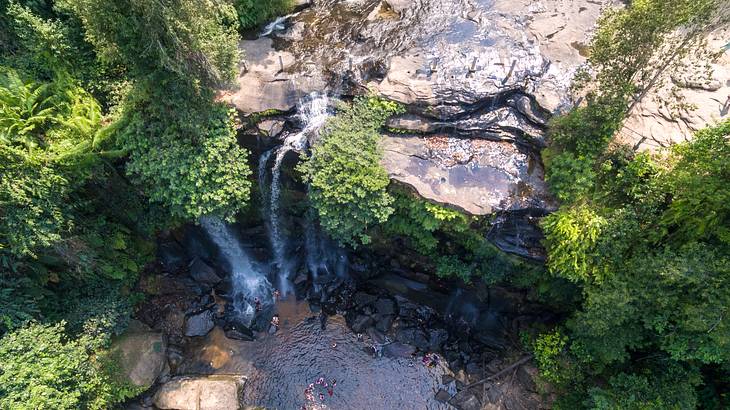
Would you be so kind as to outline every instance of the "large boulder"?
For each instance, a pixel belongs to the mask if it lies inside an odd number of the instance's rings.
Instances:
[[[237,410],[242,408],[240,393],[244,381],[242,377],[226,376],[209,376],[207,377],[177,377],[162,385],[154,395],[154,405],[158,408],[164,410]]]
[[[158,244],[157,251],[158,260],[162,262],[163,268],[169,272],[175,272],[184,267],[187,261],[187,257],[184,249],[180,244],[173,240],[169,240]]]
[[[220,283],[222,279],[218,276],[213,268],[199,258],[195,258],[189,266],[189,271],[192,278],[197,282],[207,286],[212,287]]]
[[[468,139],[445,136],[409,136],[393,135],[382,139],[383,163],[391,178],[416,190],[419,195],[434,202],[453,206],[474,215],[486,215],[496,211],[553,210],[556,206],[543,179],[544,173],[540,159],[533,154],[511,143],[481,139]]]
[[[190,337],[201,336],[205,336],[212,330],[215,325],[213,319],[213,313],[209,310],[208,310],[192,315],[186,318],[185,325],[184,335]]]
[[[285,112],[293,109],[301,97],[312,91],[325,89],[324,82],[298,79],[296,72],[297,57],[288,51],[279,51],[274,48],[272,39],[265,37],[254,40],[242,40],[239,47],[244,57],[241,63],[241,74],[238,78],[235,89],[222,91],[219,98],[234,105],[239,110],[244,113],[261,113],[274,111]]]
[[[154,331],[139,321],[132,321],[124,334],[113,340],[111,347],[112,355],[117,358],[122,371],[121,376],[131,384],[145,389],[152,386],[165,369],[167,365],[166,355],[167,343],[162,332]]]
[[[506,213],[500,214],[495,218],[489,231],[487,237],[493,244],[502,251],[520,256],[524,258],[531,259],[542,262],[546,260],[546,251],[542,244],[544,237],[541,229],[539,225],[541,218],[545,214],[539,213],[521,212],[523,213]]]

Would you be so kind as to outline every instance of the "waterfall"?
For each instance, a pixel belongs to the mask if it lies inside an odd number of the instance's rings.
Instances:
[[[272,178],[268,197],[269,203],[268,212],[264,213],[268,220],[268,234],[274,256],[274,261],[278,270],[278,288],[283,296],[292,292],[290,278],[296,266],[296,261],[287,257],[287,239],[284,234],[281,220],[281,167],[288,152],[295,151],[301,151],[306,148],[309,136],[323,126],[329,116],[327,96],[312,92],[308,98],[300,103],[298,109],[298,117],[305,126],[300,132],[288,135],[281,146],[277,148],[272,173]],[[265,170],[271,151],[262,154],[259,171],[259,182],[265,182]],[[262,197],[266,200],[266,195],[262,192]],[[261,189],[265,190],[264,183]]]
[[[253,321],[256,312],[254,305],[256,298],[264,305],[272,303],[272,287],[265,274],[254,265],[250,256],[231,227],[220,219],[209,217],[201,217],[200,224],[219,249],[222,257],[232,276],[233,303],[236,310],[241,315],[244,322],[248,325]]]
[[[268,198],[266,179],[268,161],[273,150],[269,150],[262,153],[259,159],[258,172],[258,177],[259,187],[261,195],[262,203],[268,202],[267,198]]]
[[[308,269],[312,273],[315,284],[317,283],[317,279],[322,273],[328,276],[346,277],[347,258],[345,252],[328,237],[322,233],[320,229],[316,224],[314,212],[310,212],[306,219],[305,232],[305,243],[306,261]]]

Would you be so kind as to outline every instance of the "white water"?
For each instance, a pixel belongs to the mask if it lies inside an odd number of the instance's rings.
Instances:
[[[286,27],[284,23],[289,19],[298,15],[299,12],[287,15],[278,17],[275,20],[265,26],[259,37],[265,37],[271,35],[275,31],[280,31],[285,29]]]
[[[242,245],[238,237],[229,225],[217,218],[202,217],[199,222],[207,234],[218,247],[225,262],[232,276],[233,301],[236,311],[240,313],[245,323],[250,325],[256,313],[254,303],[257,298],[264,305],[272,303],[272,287],[265,274],[256,267],[248,253]]]
[[[346,277],[346,269],[347,259],[343,250],[335,245],[334,242],[321,232],[315,224],[314,220],[314,216],[310,214],[306,219],[305,232],[305,243],[306,261],[308,269],[312,274],[316,287],[317,279],[321,273],[330,276],[335,275],[342,278]]]
[[[299,132],[286,137],[282,145],[277,149],[274,164],[272,168],[272,178],[269,196],[269,208],[267,213],[269,238],[274,255],[274,261],[278,270],[278,288],[282,295],[286,295],[292,292],[292,287],[290,279],[296,264],[294,260],[287,258],[287,239],[284,234],[281,221],[281,167],[287,153],[291,151],[302,151],[307,147],[308,137],[319,130],[325,123],[329,116],[328,107],[329,100],[326,95],[321,95],[317,93],[311,93],[308,98],[300,103],[298,109],[298,116],[304,125],[303,129]],[[259,173],[259,180],[265,182],[265,167],[271,151],[262,154],[263,168],[260,164]]]

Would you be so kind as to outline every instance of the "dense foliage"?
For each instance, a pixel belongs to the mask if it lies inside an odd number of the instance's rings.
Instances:
[[[0,407],[10,409],[28,409],[51,408],[60,410],[85,408],[92,409],[106,409],[109,403],[117,402],[136,393],[135,389],[118,383],[110,371],[107,356],[92,353],[96,341],[87,336],[72,340],[64,336],[64,322],[54,325],[31,324],[13,332],[0,339]]]
[[[394,103],[383,101],[373,97],[362,97],[356,99],[353,104],[344,106],[340,112],[326,124],[321,133],[320,139],[313,149],[310,157],[298,167],[309,186],[309,198],[313,206],[318,212],[322,226],[335,240],[353,245],[370,243],[371,238],[368,231],[378,224],[385,222],[393,211],[392,207],[393,197],[386,191],[390,181],[387,173],[380,164],[381,154],[378,144],[380,137],[379,130],[383,125],[388,116],[398,112],[400,108]]]
[[[208,214],[229,218],[246,205],[250,188],[246,151],[237,145],[232,113],[214,100],[212,88],[232,79],[238,66],[238,14],[228,2],[178,0],[173,2],[92,0],[72,1],[0,0],[0,385],[0,408],[106,408],[138,392],[111,376],[116,365],[107,351],[112,336],[124,331],[138,297],[132,290],[141,270],[155,252],[151,240],[156,230]]]
[[[581,301],[561,330],[541,334],[532,345],[544,377],[556,385],[562,394],[556,408],[636,409],[662,409],[723,408],[729,398],[722,391],[730,380],[730,324],[726,315],[730,300],[730,243],[728,239],[730,184],[730,121],[698,132],[692,141],[676,145],[668,153],[638,154],[627,148],[610,143],[633,97],[649,85],[655,71],[656,50],[664,50],[662,42],[668,32],[681,25],[691,34],[699,30],[717,1],[683,1],[669,2],[646,0],[632,2],[628,8],[609,12],[600,22],[589,56],[596,73],[593,91],[588,94],[587,104],[551,123],[552,146],[545,154],[550,185],[563,204],[559,210],[544,220],[549,274],[576,284]]]

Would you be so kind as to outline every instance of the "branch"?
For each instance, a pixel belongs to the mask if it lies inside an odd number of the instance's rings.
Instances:
[[[515,369],[531,360],[533,357],[531,354],[522,358],[516,362],[505,368],[501,370],[493,375],[470,384],[463,389],[466,390],[477,385],[491,381],[496,379],[507,373],[512,370]]]

